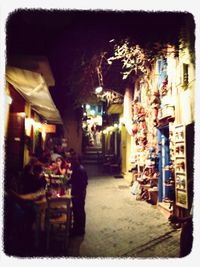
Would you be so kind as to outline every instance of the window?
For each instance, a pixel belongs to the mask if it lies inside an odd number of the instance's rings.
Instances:
[[[183,64],[183,85],[184,87],[188,86],[189,81],[188,83],[189,80],[188,77],[189,79],[188,75],[189,77],[188,70],[189,65],[187,64]]]

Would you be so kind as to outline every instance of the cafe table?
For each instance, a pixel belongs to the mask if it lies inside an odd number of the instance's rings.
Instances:
[[[51,184],[65,184],[70,178],[71,173],[67,173],[66,175],[57,175],[52,173],[48,174],[50,173],[44,173],[45,178],[48,183]]]
[[[25,194],[18,194],[18,197],[24,200],[33,201],[33,203],[37,206],[36,213],[35,232],[35,248],[38,249],[39,247],[39,240],[41,229],[44,228],[44,223],[45,213],[47,206],[47,204],[46,191],[44,189],[37,191],[37,192]],[[71,189],[69,187],[62,196],[60,193],[54,191],[53,195],[51,196],[54,198],[58,197],[61,198],[68,198],[72,199],[71,193]]]

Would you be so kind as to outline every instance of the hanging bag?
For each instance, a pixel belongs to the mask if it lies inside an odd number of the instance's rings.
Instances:
[[[140,192],[140,185],[138,181],[134,181],[134,182],[131,188],[131,193],[134,195],[138,195]]]

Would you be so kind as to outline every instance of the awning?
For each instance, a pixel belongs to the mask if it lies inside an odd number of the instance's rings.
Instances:
[[[49,122],[58,124],[62,124],[62,120],[60,114],[55,105],[52,99],[45,81],[41,74],[34,72],[14,67],[7,66],[6,71],[6,79],[9,83],[13,85],[13,86],[31,106],[33,110],[34,110],[45,119]]]

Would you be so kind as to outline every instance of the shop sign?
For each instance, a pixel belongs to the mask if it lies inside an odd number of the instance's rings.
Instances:
[[[47,133],[55,133],[56,131],[56,125],[50,124],[45,124],[42,126],[44,131]]]

